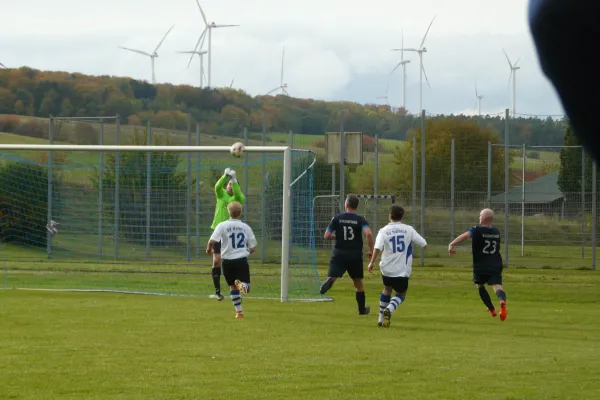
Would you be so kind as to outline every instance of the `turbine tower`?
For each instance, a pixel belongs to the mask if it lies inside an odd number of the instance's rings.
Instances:
[[[404,60],[404,36],[402,30],[402,39],[401,46],[402,44],[401,55],[401,59],[400,61],[389,74],[391,76],[395,71],[398,67],[402,66],[402,106],[406,111],[406,66],[411,60]],[[386,91],[387,93],[387,88]]]
[[[281,94],[284,94],[289,96],[289,94],[287,91],[287,83],[283,83],[284,75],[284,63],[285,49],[284,47],[282,54],[281,70],[280,75],[280,85],[267,93],[264,95],[269,95],[279,89],[281,90]]]
[[[481,100],[482,100],[484,96],[479,94],[477,87],[477,85],[475,82],[475,92],[478,104],[478,115],[481,116]]]
[[[521,68],[517,66],[517,65],[520,60],[520,58],[513,64],[510,60],[505,50],[503,48],[503,51],[508,63],[511,70],[508,83],[509,86],[512,78],[513,87],[512,90],[512,110],[513,118],[515,118],[516,114],[516,71]]]
[[[389,102],[388,97],[389,82],[388,80],[388,84],[386,86],[385,94],[384,96],[380,96],[375,99],[384,99],[386,103],[390,108],[391,111],[391,106]]]
[[[154,59],[159,56],[157,52],[160,47],[167,36],[173,28],[176,25],[172,25],[171,27],[164,36],[157,46],[153,52],[154,53],[148,53],[140,50],[128,48],[127,47],[119,46],[119,48],[130,51],[134,52],[150,57],[151,61],[152,80],[152,84],[156,84],[155,73],[155,66]]]
[[[218,25],[214,22],[208,23],[206,16],[200,4],[199,0],[195,0],[202,16],[205,28],[200,38],[199,38],[197,46],[194,50],[197,50],[198,46],[203,35],[208,34],[208,88],[211,88],[212,76],[212,29],[217,28],[236,27],[240,25]]]
[[[203,56],[208,53],[206,50],[202,50],[206,31],[206,29],[201,36],[199,42],[196,46],[196,49],[188,51],[181,51],[177,53],[182,54],[191,54],[188,65],[188,69],[193,59],[194,55],[198,55],[200,62],[200,88],[204,87],[204,75],[205,77],[204,69],[204,65]]]
[[[421,113],[423,109],[422,107],[422,103],[423,75],[429,87],[430,86],[423,64],[423,53],[427,52],[427,50],[424,46],[426,38],[431,27],[436,17],[434,16],[428,27],[426,32],[418,48],[410,48],[392,49],[392,51],[408,51],[417,52],[419,56],[420,66],[420,75],[419,84],[420,88],[419,99],[419,113]]]

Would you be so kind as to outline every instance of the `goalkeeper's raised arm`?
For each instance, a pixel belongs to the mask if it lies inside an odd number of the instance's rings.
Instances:
[[[245,202],[245,197],[241,190],[236,177],[236,172],[232,169],[226,168],[222,177],[216,182],[215,187],[216,204],[214,218],[211,227],[214,230],[218,224],[229,219],[229,215],[227,207],[231,202],[236,201],[243,205]],[[214,244],[213,253],[212,277],[216,292],[215,296],[220,302],[223,298],[220,291],[221,261],[221,253],[220,255],[221,246],[220,242]]]

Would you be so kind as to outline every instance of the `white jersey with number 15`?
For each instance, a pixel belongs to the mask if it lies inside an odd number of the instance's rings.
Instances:
[[[210,240],[217,242],[221,241],[221,257],[225,260],[233,260],[248,257],[250,253],[248,248],[254,248],[258,245],[254,234],[251,228],[245,223],[239,220],[234,220],[230,219],[217,225],[210,238]]]
[[[423,237],[419,235],[413,227],[400,222],[391,222],[380,230],[377,235],[374,248],[382,251],[380,264],[381,274],[387,277],[410,277],[412,270],[412,243],[420,247],[425,247],[427,243]]]

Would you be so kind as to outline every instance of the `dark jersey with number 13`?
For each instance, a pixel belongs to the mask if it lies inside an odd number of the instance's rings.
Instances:
[[[327,229],[329,232],[335,232],[336,242],[334,250],[334,254],[341,252],[344,253],[349,253],[354,252],[362,254],[363,244],[362,232],[364,228],[368,227],[368,223],[366,219],[358,214],[345,212],[334,217]]]
[[[500,252],[500,232],[497,227],[475,226],[469,229],[472,240],[473,267],[475,272],[486,274],[491,274],[500,272],[503,268],[502,259]]]

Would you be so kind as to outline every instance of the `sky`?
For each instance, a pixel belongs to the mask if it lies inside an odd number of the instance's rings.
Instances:
[[[426,40],[423,61],[430,85],[423,83],[423,108],[431,114],[474,113],[478,109],[474,83],[483,97],[481,107],[483,114],[501,113],[507,108],[512,109],[512,89],[509,85],[510,69],[502,50],[504,48],[514,64],[518,58],[516,109],[517,114],[559,116],[564,112],[553,87],[541,71],[527,23],[527,0],[504,0],[500,2],[473,0],[380,0],[373,2],[354,0],[305,0],[301,1],[253,0],[205,0],[200,2],[209,22],[241,25],[237,27],[213,29],[212,44],[212,87],[233,86],[254,96],[266,93],[279,86],[282,52],[285,47],[284,78],[289,95],[295,97],[383,104],[387,87],[387,100],[392,107],[402,106],[402,85],[401,68],[390,76],[390,72],[400,60],[400,53],[390,49],[401,47],[403,34],[405,47],[418,47],[431,20],[436,17]],[[9,67],[27,66],[43,70],[56,70],[99,75],[129,76],[138,79],[151,81],[151,65],[148,57],[117,48],[121,46],[152,52],[171,25],[176,24],[159,49],[155,67],[156,82],[200,86],[200,63],[197,56],[188,68],[189,57],[176,52],[192,50],[205,26],[195,0],[105,0],[98,2],[75,0],[29,0],[21,2],[2,2],[2,12],[7,16],[0,25],[0,62]],[[419,59],[417,53],[404,53],[411,62],[407,65],[406,106],[410,113],[419,112]],[[208,69],[207,56],[203,65]]]

